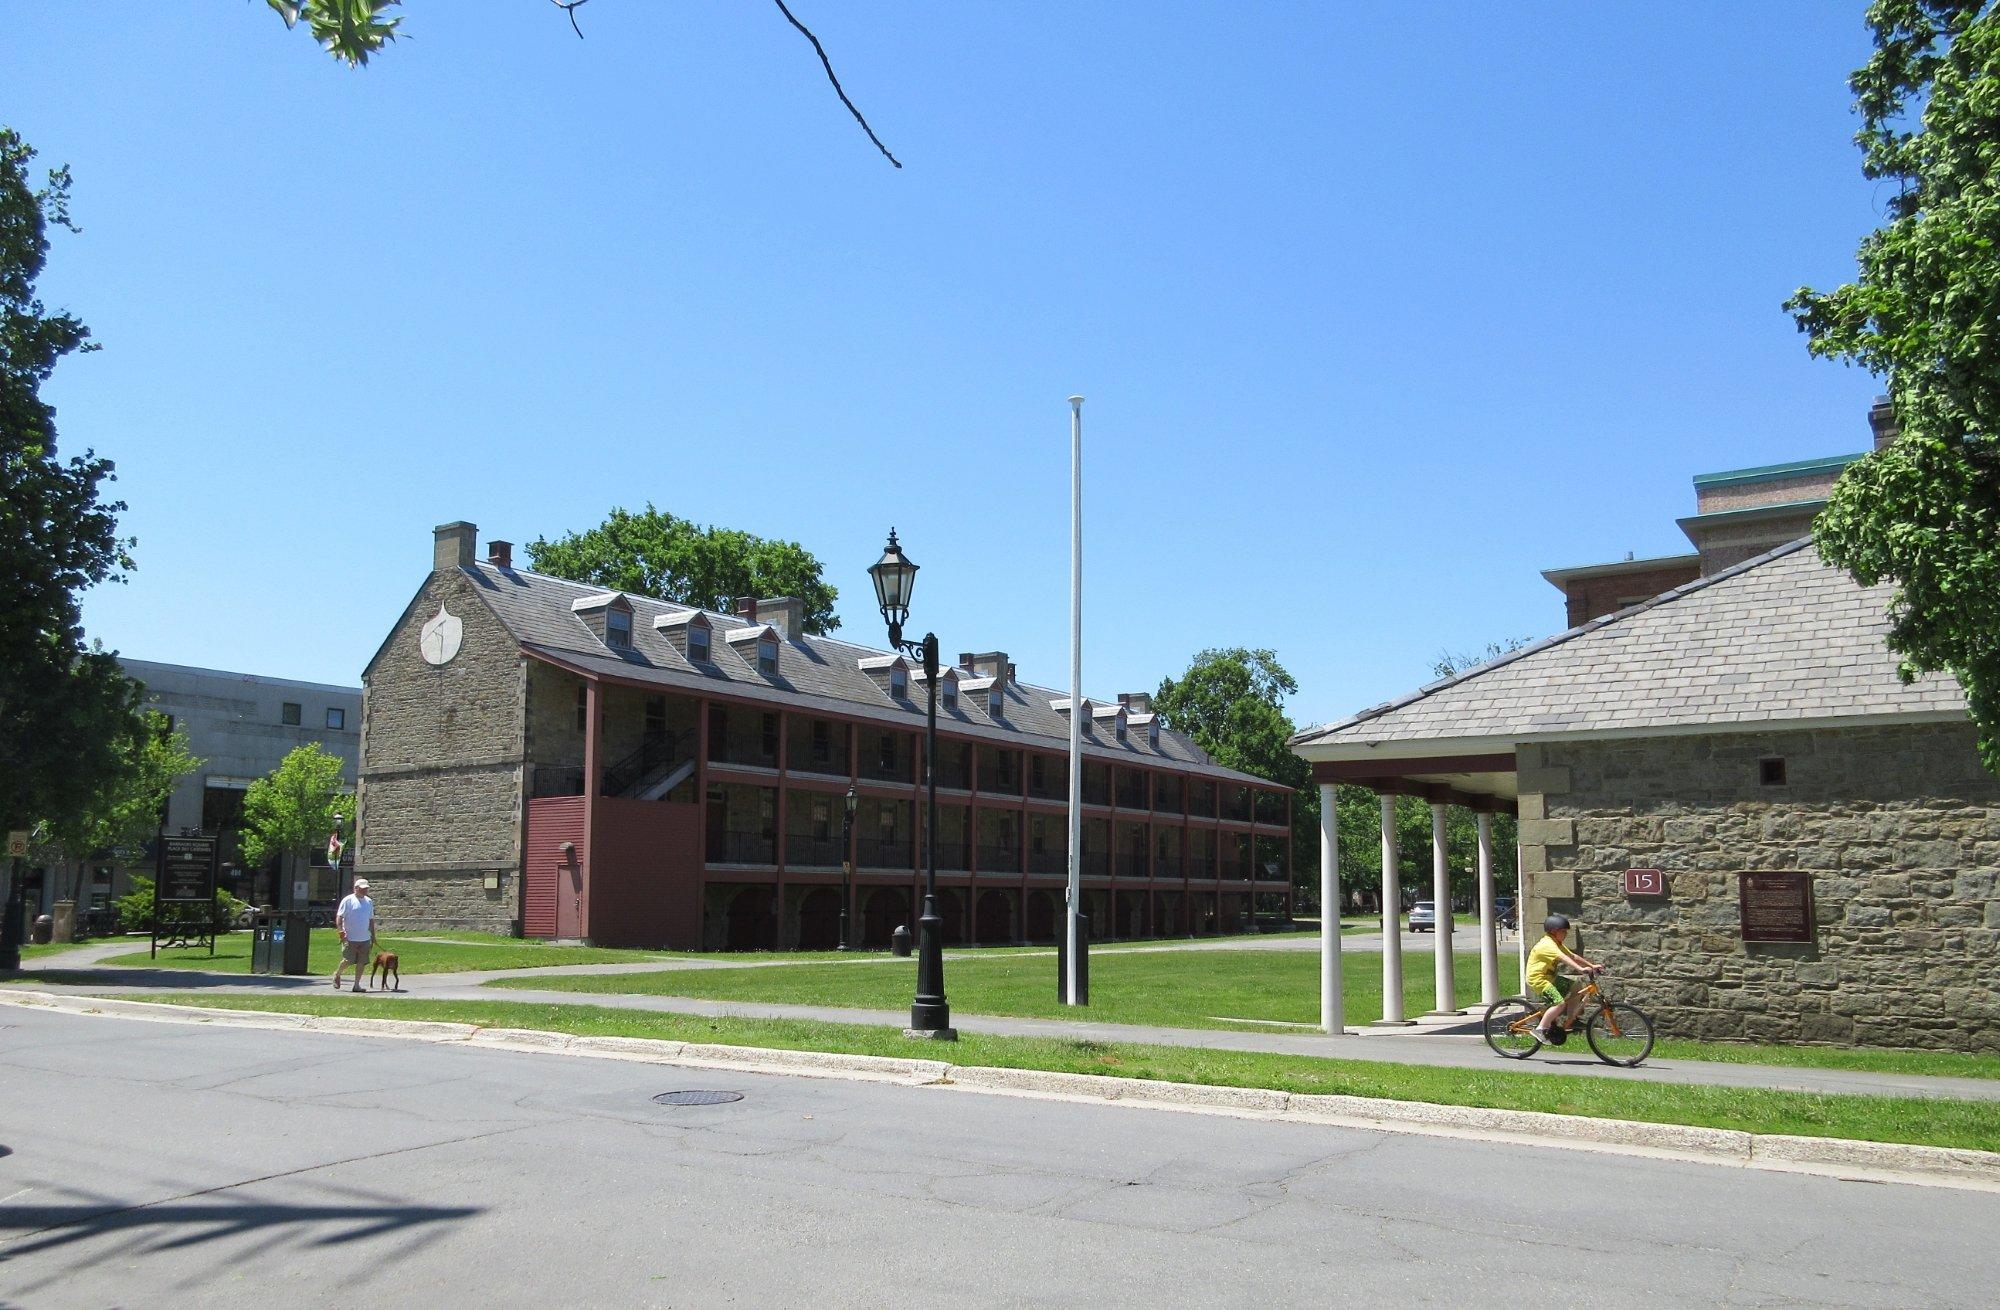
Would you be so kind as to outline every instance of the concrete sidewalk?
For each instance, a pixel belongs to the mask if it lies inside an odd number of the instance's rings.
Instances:
[[[1255,1032],[1174,1028],[1060,1019],[977,1015],[958,1011],[953,1022],[963,1032],[989,1035],[1134,1043],[1547,1075],[1598,1076],[1637,1081],[1843,1094],[2000,1100],[2000,1080],[1662,1059],[1656,1057],[1637,1069],[1620,1069],[1597,1062],[1578,1035],[1574,1045],[1545,1051],[1526,1061],[1506,1062],[1495,1056],[1480,1039],[1477,1016],[1397,1030],[1365,1030],[1336,1037],[1313,1031]],[[666,996],[484,987],[495,978],[610,975],[677,968],[743,967],[739,964],[692,960],[411,976],[400,994],[378,994],[386,1013],[402,999],[580,1005],[712,1017],[778,1019],[904,1027],[908,1013],[827,1006],[704,1000]],[[97,959],[130,951],[126,942],[94,945],[32,961],[37,990],[142,996],[163,991],[196,991],[217,995],[332,994],[325,977],[254,979],[238,973],[99,967]]]

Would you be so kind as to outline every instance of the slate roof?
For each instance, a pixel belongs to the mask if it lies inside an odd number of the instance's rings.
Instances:
[[[1637,731],[1871,716],[1962,715],[1968,706],[1955,679],[1935,674],[1905,685],[1897,675],[1897,658],[1885,648],[1891,587],[1864,588],[1821,562],[1805,537],[1743,563],[1555,636],[1337,723],[1304,730],[1293,739],[1293,746],[1486,737],[1527,739],[1561,733]]]
[[[913,668],[909,696],[897,701],[858,662],[890,653],[834,638],[808,635],[780,641],[778,676],[769,679],[758,672],[754,644],[727,640],[732,633],[766,626],[710,611],[706,613],[716,635],[709,664],[690,663],[654,626],[655,617],[687,615],[690,607],[626,592],[634,613],[631,651],[610,651],[571,608],[578,599],[604,595],[606,589],[482,562],[462,567],[504,627],[527,649],[589,672],[686,691],[724,691],[733,696],[912,726],[922,726],[925,707],[922,679]],[[986,679],[973,679],[959,669],[961,693],[955,710],[939,704],[939,729],[964,737],[1066,751],[1069,720],[1049,704],[1068,693],[1010,681],[999,720],[987,716]],[[1110,762],[1171,767],[1221,780],[1270,784],[1255,776],[1218,766],[1186,735],[1166,729],[1154,745],[1141,730],[1120,743],[1109,729],[1086,723],[1082,746],[1085,756]]]

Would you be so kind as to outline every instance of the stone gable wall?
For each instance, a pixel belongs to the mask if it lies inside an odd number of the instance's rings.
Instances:
[[[2000,1051],[2000,782],[1980,767],[1967,723],[1540,744],[1520,748],[1522,868],[1529,885],[1524,922],[1534,925],[1552,908],[1577,919],[1583,952],[1608,964],[1627,995],[1651,1011],[1664,1035]],[[1812,875],[1818,940],[1810,945],[1746,944],[1740,940],[1738,873],[1794,869]],[[1627,868],[1664,869],[1669,893],[1663,899],[1624,898],[1620,878]],[[1762,785],[1759,762],[1772,757],[1785,760],[1785,784]]]
[[[517,644],[475,594],[477,583],[461,572],[433,573],[367,675],[364,697],[356,868],[370,879],[389,933],[426,927],[516,931],[520,909],[524,669]],[[441,602],[464,623],[464,639],[458,656],[443,666],[428,665],[417,647],[421,626],[437,614]]]

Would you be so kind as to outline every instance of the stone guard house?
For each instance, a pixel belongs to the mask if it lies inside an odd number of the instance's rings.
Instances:
[[[434,567],[365,670],[357,859],[393,928],[459,926],[642,947],[757,949],[833,946],[841,909],[842,819],[848,790],[855,792],[853,935],[883,946],[896,925],[914,922],[923,836],[923,671],[893,654],[801,632],[803,605],[794,599],[743,601],[730,617],[517,570],[505,541],[476,561],[476,528],[457,522],[435,530]],[[1218,766],[1135,693],[1085,706],[1082,873],[1094,937],[1238,932],[1291,913],[1290,790]],[[939,905],[947,941],[1053,941],[1067,875],[1067,696],[1021,682],[1005,653],[966,655],[940,674]]]
[[[1798,540],[1294,740],[1321,783],[1362,783],[1380,791],[1518,808],[1526,935],[1552,910],[1576,919],[1582,945],[1671,1036],[2000,1051],[2000,782],[1981,767],[1961,690],[1947,676],[1902,683],[1886,646],[1888,587],[1865,589],[1819,561],[1808,540]],[[1807,941],[1748,941],[1741,874],[1805,874]],[[1627,891],[1631,870],[1662,872],[1664,894]]]

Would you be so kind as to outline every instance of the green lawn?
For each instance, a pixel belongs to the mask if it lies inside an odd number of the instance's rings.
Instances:
[[[1485,1071],[1147,1045],[966,1035],[948,1048],[912,1043],[893,1030],[864,1025],[683,1016],[587,1006],[488,1002],[430,1002],[378,995],[164,995],[153,999],[197,1006],[307,1014],[382,1015],[574,1033],[706,1042],[783,1049],[945,1059],[958,1065],[1023,1068],[1310,1093],[1330,1093],[1775,1133],[2000,1150],[2000,1102],[1814,1094],[1631,1081],[1615,1075],[1547,1076],[1499,1064]]]
[[[1055,964],[1051,955],[1003,955],[951,961],[947,969],[947,989],[954,1008],[968,1014],[1064,1018],[1188,1028],[1269,1029],[1273,1023],[1317,1025],[1319,954],[1309,951],[1210,950],[1182,952],[1106,951],[1092,953],[1090,1011],[1085,1017],[1055,1001]],[[900,960],[864,968],[834,963],[778,968],[712,969],[590,977],[499,980],[490,985],[531,987],[588,993],[629,993],[891,1010],[908,1006],[914,987],[914,960]],[[1381,1016],[1380,975],[1373,958],[1347,956],[1345,975],[1346,1021],[1361,1024]],[[1406,1001],[1414,1012],[1428,1009],[1432,993],[1430,956],[1406,957]],[[1455,958],[1460,1004],[1470,1004],[1478,995],[1478,956],[1461,954]]]
[[[416,941],[397,934],[384,937],[385,945],[399,954],[402,972],[418,974],[650,961],[673,957],[653,952],[556,945],[489,934],[453,933],[450,941]],[[162,950],[154,959],[146,949],[111,957],[106,964],[224,972],[249,973],[251,934],[240,931],[219,937],[213,958],[203,949]],[[332,929],[315,929],[312,934],[308,960],[311,971],[330,975],[339,959],[339,939]]]
[[[1083,1014],[1054,1001],[1055,972],[1050,956],[995,956],[951,961],[946,976],[951,1004],[961,1014],[1037,1017],[1193,1028],[1308,1032],[1318,1025],[1318,953],[1220,950],[1183,953],[1093,953],[1090,1006]],[[594,993],[634,993],[728,1000],[895,1010],[908,1006],[914,987],[914,964],[904,959],[865,969],[808,963],[785,969],[731,969],[495,981],[487,985]],[[1655,1057],[1906,1074],[2000,1078],[2000,1054],[1678,1041],[1662,1038]],[[1358,1026],[1381,1017],[1381,978],[1375,957],[1346,955],[1343,986],[1347,1024]],[[1430,954],[1405,955],[1405,1002],[1409,1014],[1429,1009],[1434,987]],[[1478,956],[1455,956],[1458,1004],[1477,1014]]]

